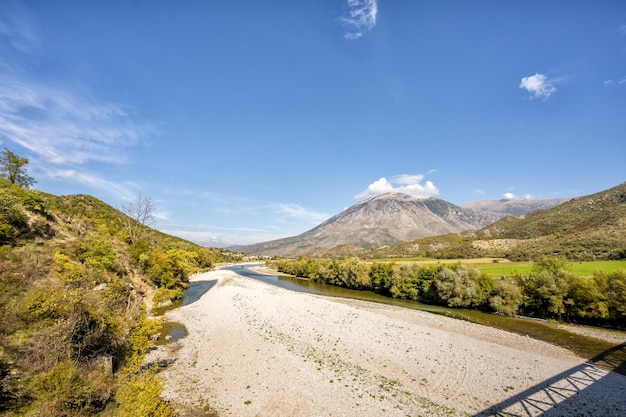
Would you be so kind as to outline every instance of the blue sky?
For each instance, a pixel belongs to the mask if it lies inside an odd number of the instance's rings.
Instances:
[[[0,1],[0,145],[30,159],[29,172],[37,181],[36,188],[56,195],[89,193],[118,208],[139,192],[155,201],[157,229],[192,240],[215,245],[253,243],[302,233],[363,198],[394,190],[422,197],[434,196],[458,204],[480,199],[572,197],[595,193],[626,181],[626,1],[393,1],[389,0],[231,1]]]

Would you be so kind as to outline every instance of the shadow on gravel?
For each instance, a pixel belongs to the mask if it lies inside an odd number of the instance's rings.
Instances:
[[[616,374],[626,375],[626,342],[607,350],[581,365],[553,377],[504,401],[476,414],[475,417],[491,416],[512,417],[550,417],[574,415],[588,416],[619,417],[626,416],[626,384],[621,384],[621,392],[615,393],[616,386],[615,382],[623,378]]]

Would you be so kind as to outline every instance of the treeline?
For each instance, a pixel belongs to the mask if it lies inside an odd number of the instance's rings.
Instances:
[[[626,269],[610,273],[599,270],[591,277],[583,277],[572,272],[564,258],[545,257],[535,263],[531,273],[524,275],[494,277],[481,273],[477,268],[461,263],[446,265],[442,264],[420,265],[413,263],[400,264],[376,262],[370,263],[354,258],[335,260],[300,257],[295,260],[280,259],[269,261],[269,266],[280,272],[321,283],[359,290],[367,290],[393,297],[452,307],[474,308],[503,315],[519,315],[542,318],[549,318],[583,323],[608,325],[623,328],[626,321]]]
[[[155,303],[180,297],[191,274],[211,267],[216,262],[237,260],[231,253],[201,247],[146,228],[139,239],[130,240],[123,213],[92,197],[82,195],[58,197],[45,194],[0,178],[0,416],[174,416],[173,407],[160,398],[161,384],[155,370],[144,368],[143,361],[159,330],[159,320],[151,318],[145,302],[153,294]]]

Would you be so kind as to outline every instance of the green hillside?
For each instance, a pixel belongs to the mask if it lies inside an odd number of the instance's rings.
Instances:
[[[370,258],[409,257],[420,256],[455,259],[466,258],[476,258],[488,256],[503,257],[513,260],[531,260],[538,259],[542,256],[563,256],[570,260],[597,260],[622,259],[626,257],[626,183],[608,190],[587,196],[573,199],[553,208],[535,211],[523,216],[509,216],[479,231],[426,238],[373,250],[364,257]]]
[[[149,310],[153,303],[165,302],[181,296],[191,274],[210,268],[217,262],[237,260],[231,252],[205,248],[146,227],[98,199],[86,195],[54,196],[0,180],[0,415],[65,416],[103,415],[108,416],[173,415],[173,408],[159,398],[160,384],[154,370],[141,369],[143,358],[158,331],[159,321],[150,317]]]

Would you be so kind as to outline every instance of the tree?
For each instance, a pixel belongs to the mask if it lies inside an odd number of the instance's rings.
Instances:
[[[27,172],[25,167],[29,162],[27,158],[22,158],[5,148],[0,157],[0,172],[3,178],[7,180],[12,185],[17,185],[28,188],[36,182]]]
[[[136,243],[141,237],[144,228],[146,224],[150,224],[154,219],[154,203],[150,198],[142,196],[142,194],[138,193],[134,200],[122,205],[121,211],[125,214],[123,219],[125,227],[128,233],[131,244]]]

